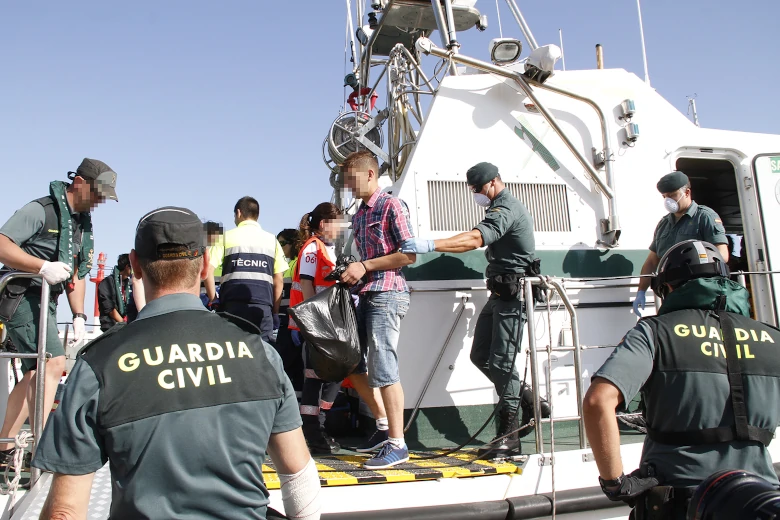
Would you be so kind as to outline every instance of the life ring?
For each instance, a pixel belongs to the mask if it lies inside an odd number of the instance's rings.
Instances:
[[[373,110],[375,106],[378,95],[375,91],[372,94],[370,88],[363,88],[358,91],[354,91],[348,96],[347,101],[348,104],[353,111],[358,111],[362,104],[358,101],[358,97],[362,98],[370,93],[371,93],[370,102],[370,106],[369,111]]]

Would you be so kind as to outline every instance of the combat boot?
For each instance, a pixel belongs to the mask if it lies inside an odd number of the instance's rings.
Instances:
[[[501,409],[498,414],[499,422],[498,434],[493,440],[478,451],[478,458],[483,459],[505,458],[514,455],[519,454],[520,442],[518,432],[519,427],[517,414],[516,410]]]
[[[528,425],[534,416],[534,398],[532,390],[530,386],[522,382],[523,387],[521,392],[522,426]],[[541,418],[549,418],[551,415],[551,409],[547,400],[543,398],[540,399]],[[522,438],[530,434],[533,428],[527,427],[519,432],[519,437]]]
[[[328,436],[318,416],[302,415],[303,426],[302,427],[303,433],[311,454],[314,455],[331,455],[336,453],[340,450],[340,446],[332,437]]]

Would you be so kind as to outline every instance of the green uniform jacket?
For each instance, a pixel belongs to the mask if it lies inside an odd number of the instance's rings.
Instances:
[[[674,291],[665,299],[658,316],[641,320],[634,329],[630,330],[601,368],[593,375],[611,381],[620,390],[624,403],[629,403],[640,390],[645,400],[648,427],[661,432],[687,432],[710,428],[734,426],[723,341],[717,316],[713,311],[716,296],[727,295],[727,309],[734,323],[746,395],[748,425],[774,431],[780,420],[780,330],[748,318],[748,293],[742,286],[724,278],[707,278],[690,281]],[[678,487],[694,487],[717,470],[738,468],[752,472],[773,483],[779,484],[768,451],[762,443],[750,441],[737,441],[689,446],[663,444],[646,437],[641,462],[653,465],[662,484]]]
[[[485,275],[489,278],[496,275],[513,273],[524,274],[527,266],[532,263],[535,252],[535,243],[533,231],[533,219],[526,207],[505,188],[496,197],[486,211],[485,218],[474,228],[481,233],[484,243],[487,247],[485,253],[488,263]]]

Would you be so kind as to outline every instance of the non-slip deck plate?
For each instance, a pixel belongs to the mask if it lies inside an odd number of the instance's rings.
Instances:
[[[458,453],[433,459],[421,459],[421,455],[411,454],[410,461],[386,470],[368,470],[363,468],[363,463],[370,457],[366,455],[339,455],[324,457],[315,457],[322,486],[337,486],[397,482],[406,482],[444,478],[456,478],[518,473],[521,469],[511,462],[494,462],[475,459],[474,454]],[[268,489],[279,489],[279,479],[272,464],[263,464],[263,478]],[[430,454],[435,455],[437,451]]]

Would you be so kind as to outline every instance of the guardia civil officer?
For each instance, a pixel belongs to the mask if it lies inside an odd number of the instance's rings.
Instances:
[[[222,268],[219,299],[221,310],[244,318],[256,324],[261,330],[266,341],[273,341],[272,333],[279,328],[279,310],[283,293],[284,273],[288,267],[282,248],[274,235],[262,229],[258,222],[259,206],[257,200],[251,197],[241,197],[234,207],[234,221],[237,227],[225,233],[224,240],[212,246],[211,271],[205,284],[209,300],[213,301],[216,297],[213,271]]]
[[[484,373],[493,384],[503,403],[499,411],[499,434],[482,454],[494,457],[505,456],[520,447],[518,414],[519,407],[523,408],[523,422],[527,423],[533,415],[533,397],[528,386],[521,382],[513,362],[515,351],[520,348],[523,330],[527,318],[522,296],[521,278],[528,274],[534,261],[535,247],[532,217],[525,206],[507,189],[501,178],[497,166],[483,161],[467,170],[467,182],[473,194],[475,203],[486,209],[485,218],[472,230],[446,239],[432,240],[413,239],[403,245],[400,251],[417,253],[438,252],[462,253],[486,246],[485,255],[488,261],[486,270],[487,286],[491,293],[488,301],[481,311],[475,327],[471,355],[471,362]],[[543,416],[549,416],[549,405],[542,400]]]
[[[664,199],[664,207],[669,213],[660,220],[655,230],[649,253],[641,271],[642,276],[654,273],[662,256],[674,245],[685,240],[695,239],[705,241],[716,245],[722,257],[728,262],[729,257],[727,239],[722,221],[715,211],[692,200],[689,178],[681,171],[674,171],[662,177],[657,184],[657,189]],[[641,317],[640,307],[644,311],[646,300],[646,292],[650,285],[650,277],[640,278],[637,294],[633,304],[635,314]]]
[[[17,211],[0,229],[0,262],[5,266],[0,272],[0,276],[11,270],[40,274],[51,286],[50,301],[43,303],[49,313],[46,331],[38,331],[40,308],[41,284],[38,280],[13,282],[14,288],[0,295],[0,304],[9,336],[21,353],[36,353],[39,334],[45,334],[47,352],[53,356],[47,363],[43,419],[45,424],[53,404],[58,383],[65,368],[65,352],[57,332],[56,308],[59,297],[65,291],[73,316],[73,331],[75,343],[84,339],[86,317],[84,310],[86,279],[93,262],[93,240],[91,210],[106,199],[117,200],[116,189],[117,174],[106,164],[98,160],[85,158],[75,172],[67,172],[70,183],[55,181],[50,183],[48,195],[30,202]],[[9,395],[5,418],[0,437],[15,437],[28,414],[32,421],[36,392],[36,373],[37,363],[35,359],[21,359],[24,376]],[[0,444],[8,450],[0,453],[0,461],[5,462],[10,456],[12,445]],[[29,397],[25,406],[25,396]]]
[[[130,257],[134,273],[143,282],[147,302],[133,323],[116,326],[83,349],[69,377],[61,403],[46,428],[31,464],[55,474],[41,518],[85,518],[94,472],[110,461],[112,488],[110,519],[161,518],[194,519],[210,518],[249,519],[279,518],[268,509],[268,492],[263,482],[263,461],[269,453],[280,476],[283,504],[290,518],[319,519],[319,478],[301,432],[301,421],[293,389],[273,348],[262,341],[258,328],[242,318],[208,312],[199,299],[200,283],[207,275],[209,264],[203,225],[196,215],[185,208],[165,207],[150,212],[140,220]]]
[[[652,288],[663,301],[658,316],[642,319],[624,338],[601,368],[595,373],[584,401],[584,413],[586,430],[599,471],[602,489],[611,500],[636,505],[635,518],[683,519],[693,487],[718,470],[739,468],[756,474],[777,485],[778,481],[767,449],[780,419],[780,411],[776,404],[780,399],[780,329],[749,319],[748,291],[729,279],[729,270],[715,245],[696,240],[687,240],[669,249],[661,260]],[[615,417],[616,409],[624,409],[640,390],[644,398],[647,432],[639,469],[626,476],[621,462],[619,433]]]

